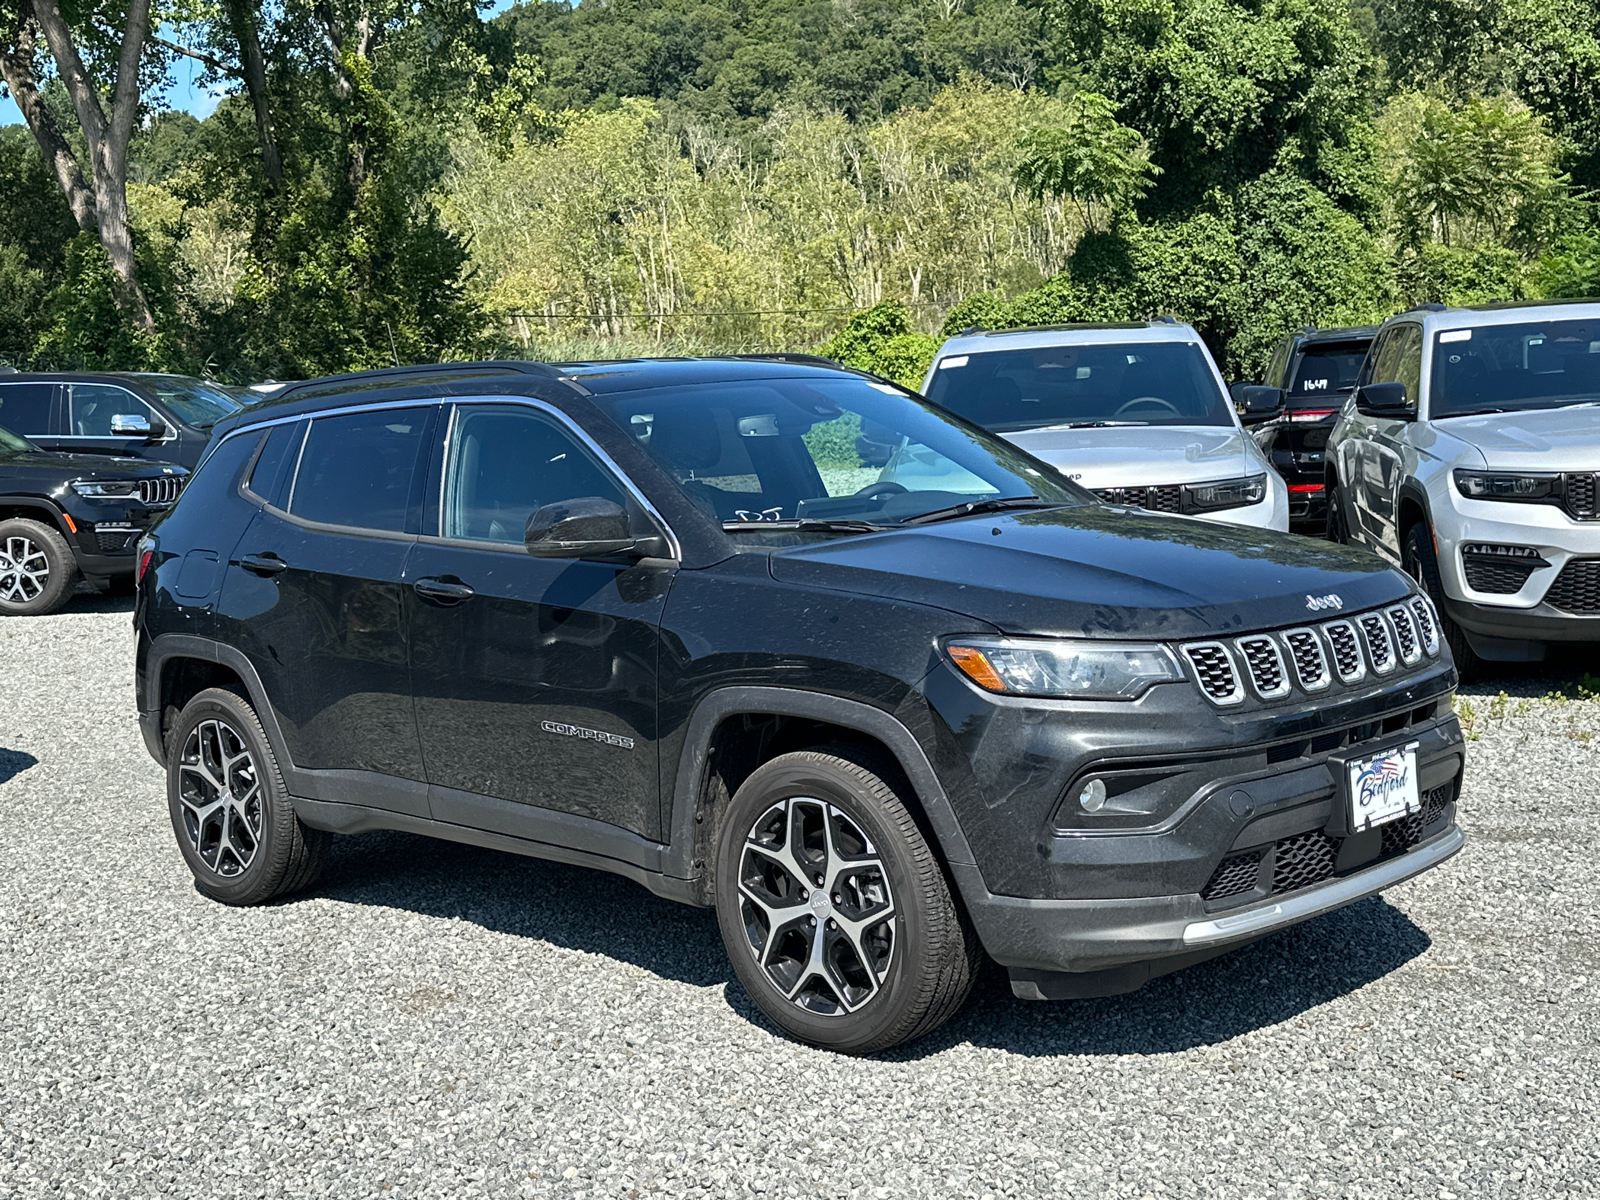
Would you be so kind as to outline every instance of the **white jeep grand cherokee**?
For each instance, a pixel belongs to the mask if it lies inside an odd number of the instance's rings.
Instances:
[[[1383,324],[1327,448],[1330,537],[1375,549],[1413,574],[1433,596],[1462,677],[1469,677],[1483,661],[1540,661],[1551,642],[1600,642],[1600,322],[1600,301],[1500,304],[1460,309],[1431,305],[1395,316]]]

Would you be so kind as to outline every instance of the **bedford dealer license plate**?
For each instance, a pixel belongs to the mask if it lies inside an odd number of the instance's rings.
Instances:
[[[1421,809],[1416,764],[1417,744],[1413,744],[1368,758],[1352,761],[1346,765],[1349,773],[1352,833],[1384,824]]]

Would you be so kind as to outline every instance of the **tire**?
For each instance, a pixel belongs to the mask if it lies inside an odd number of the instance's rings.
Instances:
[[[79,577],[79,569],[68,544],[59,532],[47,524],[26,518],[0,520],[0,614],[31,616],[44,615],[60,609],[74,593]]]
[[[1326,528],[1326,539],[1332,542],[1345,545],[1349,544],[1349,533],[1340,490],[1336,478],[1328,483],[1326,494],[1328,506]]]
[[[1476,654],[1462,629],[1446,614],[1443,588],[1430,527],[1420,520],[1406,531],[1403,548],[1403,561],[1405,569],[1426,591],[1438,616],[1441,636],[1449,647],[1461,682],[1472,682],[1481,677],[1484,669],[1483,660]]]
[[[760,1010],[788,1035],[809,1044],[855,1055],[880,1051],[931,1032],[956,1012],[969,995],[982,957],[977,938],[957,905],[928,839],[891,783],[893,770],[845,747],[783,754],[757,769],[739,788],[729,806],[718,840],[715,873],[717,916],[725,945],[742,985]],[[829,886],[816,887],[819,871]]]
[[[306,888],[318,875],[331,835],[302,825],[293,810],[275,758],[255,711],[245,699],[230,690],[210,689],[196,695],[179,715],[170,734],[167,773],[169,811],[180,850],[201,892],[223,903],[239,906],[260,904]]]

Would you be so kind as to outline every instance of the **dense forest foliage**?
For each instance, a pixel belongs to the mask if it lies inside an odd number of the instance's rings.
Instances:
[[[1171,315],[1196,322],[1232,374],[1249,374],[1288,328],[1372,321],[1409,302],[1600,294],[1600,8],[1582,0],[978,0],[530,0],[488,19],[472,0],[284,0],[152,9],[150,0],[95,0],[67,11],[52,0],[0,0],[0,80],[27,122],[0,130],[0,359],[21,366],[175,368],[240,381],[484,354],[570,356],[818,347],[914,382],[940,330]],[[207,119],[161,109],[162,84],[181,63],[226,94]]]

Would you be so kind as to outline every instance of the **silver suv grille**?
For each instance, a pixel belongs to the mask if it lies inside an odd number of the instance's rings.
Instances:
[[[1387,675],[1403,664],[1409,666],[1438,656],[1442,650],[1437,620],[1430,603],[1418,594],[1402,604],[1308,627],[1245,636],[1233,640],[1231,646],[1219,641],[1188,643],[1179,647],[1204,694],[1220,707],[1240,703],[1246,698],[1246,683],[1261,701],[1279,700],[1297,686],[1303,693],[1317,693],[1331,686],[1335,678],[1346,685],[1358,684],[1370,674]]]
[[[166,507],[175,502],[182,489],[182,480],[175,476],[163,476],[158,478],[142,479],[138,481],[138,493],[141,504],[148,507]]]

